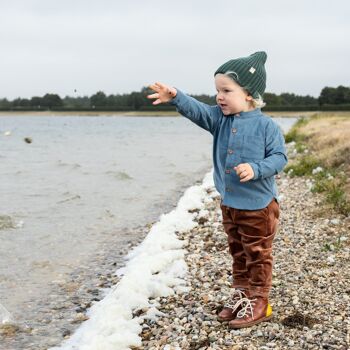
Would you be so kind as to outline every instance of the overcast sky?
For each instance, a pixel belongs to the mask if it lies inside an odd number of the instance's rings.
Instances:
[[[90,95],[99,90],[109,94],[134,92],[155,81],[161,81],[193,94],[215,94],[213,74],[219,65],[232,58],[246,56],[254,52],[263,50],[267,52],[267,91],[276,93],[291,92],[304,95],[309,94],[317,97],[324,86],[350,85],[350,0],[344,0],[251,0],[247,1],[225,0],[76,0],[0,0],[0,37],[1,41],[0,62],[0,96],[9,98],[39,96],[48,92],[74,96]]]

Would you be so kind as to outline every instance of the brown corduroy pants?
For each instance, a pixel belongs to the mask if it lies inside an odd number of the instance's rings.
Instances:
[[[257,296],[268,297],[272,282],[272,269],[273,265],[272,248],[272,243],[277,230],[279,219],[279,205],[274,198],[266,208],[258,210],[241,210],[225,206],[221,204],[221,208],[223,217],[223,225],[228,238],[229,251],[233,259],[232,269],[233,279],[233,287],[239,287],[248,288],[252,296]]]

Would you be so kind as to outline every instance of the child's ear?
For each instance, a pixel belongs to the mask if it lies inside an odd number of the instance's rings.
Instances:
[[[248,101],[252,101],[253,99],[253,97],[252,96],[248,94],[246,97],[247,102]]]

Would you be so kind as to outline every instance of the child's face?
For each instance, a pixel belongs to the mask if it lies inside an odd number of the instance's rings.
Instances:
[[[216,100],[222,111],[224,115],[228,115],[238,113],[244,111],[254,110],[254,107],[252,105],[252,97],[240,86],[232,79],[228,76],[223,74],[217,74],[215,77],[215,82],[217,93]]]

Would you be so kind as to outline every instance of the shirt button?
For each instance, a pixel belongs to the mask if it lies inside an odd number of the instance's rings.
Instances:
[[[228,169],[226,169],[225,172],[226,174],[230,174],[230,170]]]
[[[236,128],[232,128],[232,133],[236,133],[237,131],[237,129]]]
[[[229,154],[233,154],[235,152],[231,149],[229,149],[228,152]]]
[[[225,190],[227,191],[225,192],[230,192],[230,188],[228,187],[227,186]]]

